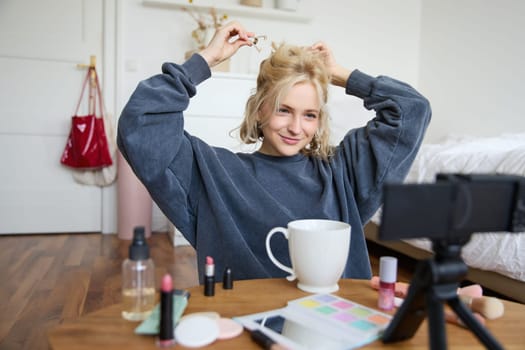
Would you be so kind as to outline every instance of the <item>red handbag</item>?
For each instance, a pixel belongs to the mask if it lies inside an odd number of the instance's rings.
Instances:
[[[109,151],[108,142],[104,126],[104,120],[103,115],[104,111],[102,97],[99,83],[98,76],[94,67],[90,67],[84,81],[81,94],[76,109],[75,114],[72,118],[71,128],[65,148],[60,161],[64,165],[79,169],[96,169],[112,165],[112,159]],[[90,75],[92,80],[90,84],[89,103],[89,110],[88,115],[82,116],[78,116],[78,112]],[[97,96],[100,110],[100,116],[96,115]]]

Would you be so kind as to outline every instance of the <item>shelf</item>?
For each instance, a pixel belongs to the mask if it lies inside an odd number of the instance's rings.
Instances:
[[[230,19],[236,15],[249,17],[270,19],[284,21],[307,22],[311,21],[311,17],[305,15],[297,12],[288,11],[271,8],[257,7],[253,7],[241,5],[217,5],[215,1],[207,0],[199,0],[199,4],[189,4],[187,0],[143,0],[142,3],[147,6],[162,8],[175,9],[190,8],[195,11],[200,12],[207,12],[212,7],[216,9],[218,13],[226,13]]]

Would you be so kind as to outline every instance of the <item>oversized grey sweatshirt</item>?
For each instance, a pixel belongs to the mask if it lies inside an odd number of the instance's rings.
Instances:
[[[382,189],[385,182],[402,182],[418,150],[431,117],[430,103],[409,85],[385,76],[374,78],[355,69],[346,83],[346,93],[363,99],[365,108],[375,110],[376,116],[361,128],[350,130],[336,148],[335,154],[328,161],[299,154],[288,157],[269,156],[259,153],[235,153],[229,150],[212,146],[184,130],[184,113],[197,90],[198,84],[211,76],[210,69],[202,57],[196,54],[183,64],[164,63],[161,73],[139,83],[120,116],[117,141],[120,150],[162,211],[196,249],[201,284],[206,256],[214,257],[217,280],[221,280],[223,269],[231,267],[235,279],[282,277],[287,274],[276,267],[268,258],[265,247],[265,238],[270,229],[277,226],[285,226],[292,220],[314,218],[344,221],[351,225],[351,236],[348,259],[343,278],[371,278],[371,268],[363,230],[363,226],[381,205]],[[280,234],[272,238],[273,254],[279,260],[290,267],[287,242]]]

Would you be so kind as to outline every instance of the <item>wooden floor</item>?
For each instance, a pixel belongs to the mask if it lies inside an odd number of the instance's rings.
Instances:
[[[0,236],[0,350],[23,349],[38,350],[49,349],[46,336],[49,329],[63,322],[110,305],[120,302],[121,265],[128,253],[129,241],[121,240],[115,235],[94,234],[65,234]],[[156,269],[156,280],[160,281],[162,276],[169,272],[174,278],[175,287],[183,289],[198,285],[195,251],[189,246],[173,247],[167,234],[155,233],[148,240]],[[414,263],[403,258],[400,262],[399,281],[409,281]],[[373,273],[378,274],[378,257],[386,253],[377,246],[370,246],[370,250]]]

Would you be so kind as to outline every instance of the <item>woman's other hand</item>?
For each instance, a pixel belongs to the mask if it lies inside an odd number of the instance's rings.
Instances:
[[[338,86],[345,87],[348,79],[351,73],[351,71],[338,64],[332,51],[324,42],[317,42],[311,46],[311,49],[317,51],[321,54],[324,59],[325,64],[331,75],[331,84]]]
[[[254,33],[246,31],[243,26],[236,22],[231,22],[219,28],[218,28],[208,46],[201,51],[200,52],[201,56],[205,59],[210,67],[217,65],[234,55],[241,46],[252,46],[253,44],[251,39],[254,35]]]

